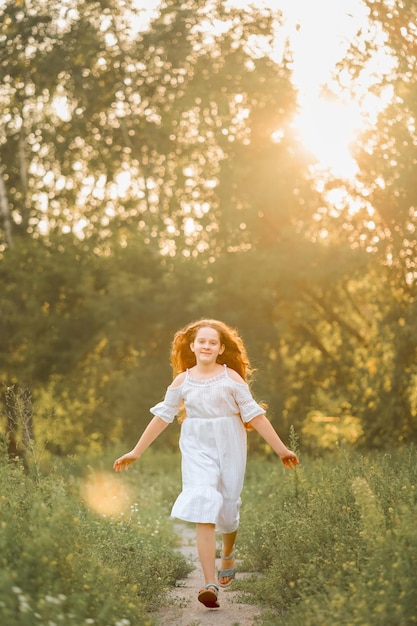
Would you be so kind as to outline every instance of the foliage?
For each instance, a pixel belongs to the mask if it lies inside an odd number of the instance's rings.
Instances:
[[[386,445],[393,437],[407,441],[415,428],[416,412],[414,393],[416,372],[417,336],[415,331],[416,297],[416,238],[415,173],[417,160],[416,137],[417,103],[412,85],[415,80],[416,64],[416,50],[414,45],[416,34],[416,4],[411,1],[392,3],[385,0],[371,0],[366,2],[369,9],[373,35],[360,31],[347,57],[341,65],[348,70],[354,79],[350,88],[361,88],[362,73],[367,64],[381,60],[381,41],[385,55],[385,69],[371,79],[367,90],[376,99],[384,99],[387,103],[372,126],[360,139],[354,150],[359,169],[358,179],[351,190],[357,206],[362,208],[351,219],[356,245],[363,245],[379,265],[379,280],[383,282],[386,295],[378,309],[378,334],[387,345],[384,351],[389,358],[376,360],[382,365],[383,374],[374,383],[375,397],[362,416],[368,427],[367,442],[376,445]]]
[[[3,455],[0,467],[1,497],[0,549],[1,557],[0,596],[0,614],[2,623],[17,626],[63,622],[68,625],[93,624],[110,625],[153,624],[148,612],[154,609],[168,587],[187,573],[188,567],[183,558],[173,551],[174,542],[167,515],[161,514],[168,483],[152,465],[142,464],[143,477],[139,487],[137,477],[133,474],[128,482],[130,490],[124,511],[107,515],[99,508],[95,511],[87,506],[89,501],[82,499],[82,486],[95,475],[95,501],[108,506],[118,499],[127,483],[121,479],[115,482],[109,496],[109,485],[114,478],[107,478],[104,485],[106,492],[99,493],[100,480],[107,475],[98,465],[86,475],[80,463],[40,467],[31,466],[34,473],[26,475],[18,464],[7,464]]]
[[[156,239],[164,253],[218,252],[215,236],[218,219],[230,205],[230,182],[238,193],[240,178],[264,147],[268,156],[270,180],[278,166],[275,157],[297,172],[299,158],[291,158],[291,141],[276,146],[269,135],[279,126],[287,126],[296,99],[287,71],[268,57],[274,27],[272,16],[265,11],[226,10],[220,1],[207,5],[197,0],[181,5],[171,0],[161,4],[149,30],[134,29],[135,2],[74,2],[70,9],[53,0],[47,0],[40,13],[31,1],[24,12],[16,2],[6,2],[3,9],[2,49],[1,64],[5,69],[0,116],[4,132],[0,155],[8,202],[7,212],[15,233],[20,224],[34,234],[57,228],[72,231],[101,247],[119,224],[141,232],[147,241]],[[227,161],[226,172],[237,158],[242,162],[231,180],[227,174],[221,199],[215,190],[224,175],[220,173],[221,161]],[[207,20],[217,21],[222,27],[214,38],[207,34]],[[250,51],[255,41],[263,52],[255,57]],[[31,72],[23,70],[30,59]]]
[[[36,432],[55,454],[102,448],[105,441],[135,438],[170,380],[169,343],[178,327],[198,317],[217,316],[240,329],[258,373],[253,380],[254,395],[268,404],[270,417],[284,432],[294,423],[312,451],[325,440],[333,445],[349,441],[379,448],[401,444],[415,437],[417,411],[415,237],[415,70],[415,2],[369,1],[369,28],[360,28],[334,79],[356,94],[383,44],[392,62],[365,90],[379,100],[391,94],[388,106],[355,147],[359,172],[355,181],[316,178],[292,125],[298,102],[291,75],[291,50],[284,44],[281,59],[272,56],[275,35],[281,36],[282,14],[253,6],[246,11],[230,8],[225,2],[160,2],[146,27],[138,25],[135,1],[10,2],[0,6],[0,65],[4,77],[0,90],[0,285],[3,296],[0,300],[0,382],[8,386],[20,381],[31,388],[37,411]]]
[[[253,601],[265,605],[264,624],[273,624],[284,615],[286,623],[291,625],[342,624],[348,626],[356,624],[396,624],[403,626],[417,622],[415,607],[415,570],[417,563],[417,534],[414,522],[417,505],[416,449],[409,447],[387,454],[375,453],[364,456],[357,454],[335,454],[313,461],[302,458],[302,464],[291,474],[264,461],[254,461],[249,464],[243,499],[242,522],[238,545],[244,568],[258,573],[239,582],[239,587],[250,593]]]

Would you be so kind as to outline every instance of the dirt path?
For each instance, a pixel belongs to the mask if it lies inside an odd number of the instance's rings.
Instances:
[[[195,530],[192,525],[176,523],[174,527],[181,539],[181,545],[178,549],[183,555],[195,565],[195,569],[184,580],[178,581],[177,586],[170,592],[162,609],[157,613],[156,617],[160,626],[253,626],[256,622],[256,618],[260,613],[256,606],[243,603],[239,598],[239,592],[233,591],[233,585],[227,589],[220,589],[219,598],[220,608],[214,609],[208,609],[198,602],[197,597],[198,591],[202,586],[202,576],[198,560],[195,544]],[[237,573],[238,578],[245,574]]]

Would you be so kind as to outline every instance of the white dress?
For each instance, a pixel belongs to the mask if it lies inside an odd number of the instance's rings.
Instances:
[[[174,388],[168,387],[164,400],[150,409],[151,413],[169,423],[173,421],[183,401],[186,412],[186,418],[182,424],[179,444],[182,456],[182,491],[173,505],[171,516],[185,521],[215,524],[216,530],[222,533],[230,533],[238,528],[239,520],[240,497],[245,473],[247,444],[246,431],[241,421],[247,422],[266,411],[253,398],[247,384],[234,381],[229,375],[226,364],[222,373],[209,379],[194,379],[187,370],[185,379],[181,386]]]

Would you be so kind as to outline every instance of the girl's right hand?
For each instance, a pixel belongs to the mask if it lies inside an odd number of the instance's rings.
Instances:
[[[113,463],[113,468],[116,472],[120,472],[124,469],[128,470],[129,465],[139,458],[131,452],[129,452],[115,460],[114,465]]]

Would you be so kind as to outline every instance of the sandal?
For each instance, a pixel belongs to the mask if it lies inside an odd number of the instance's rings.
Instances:
[[[221,583],[218,579],[219,584],[222,588],[226,588],[230,586],[235,578],[236,572],[236,568],[231,568],[229,569],[219,570],[217,574],[218,578],[230,578],[229,582],[225,583]],[[233,549],[232,553],[227,556],[221,553],[220,556],[221,559],[228,560],[235,558],[235,550]]]
[[[209,583],[199,591],[198,599],[202,604],[208,608],[218,608],[220,605],[218,599],[219,587],[213,583]]]

